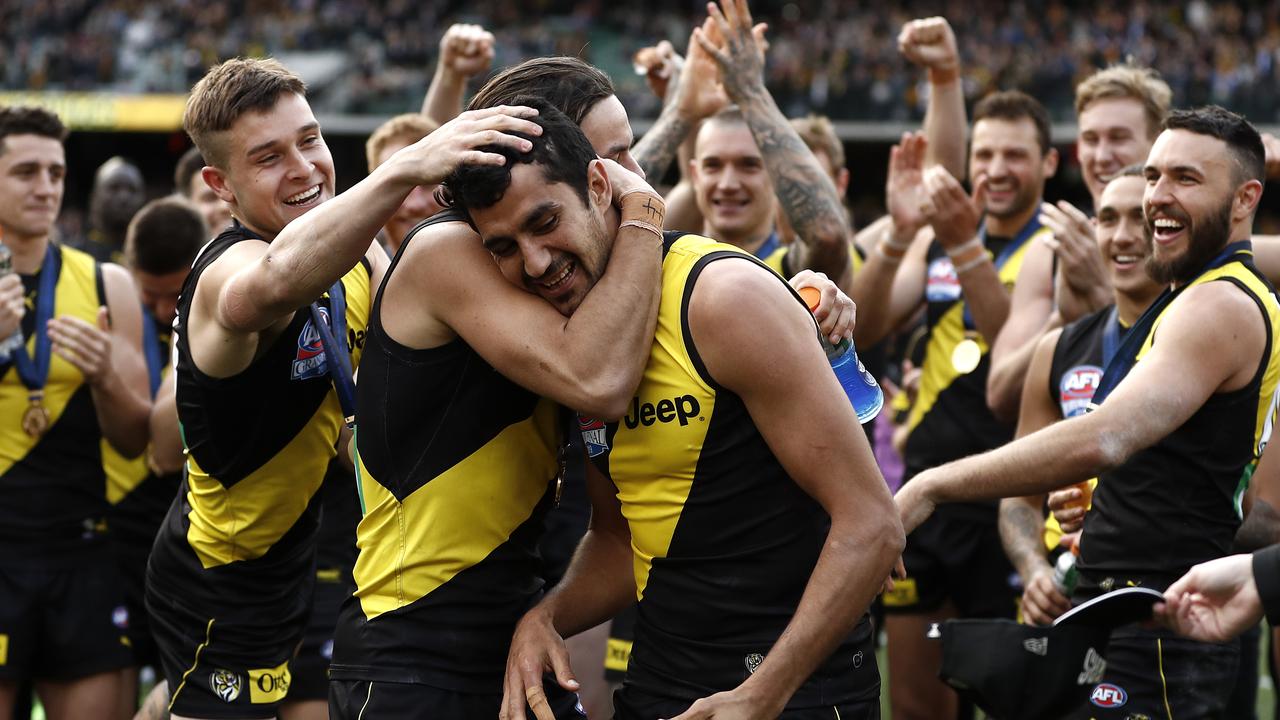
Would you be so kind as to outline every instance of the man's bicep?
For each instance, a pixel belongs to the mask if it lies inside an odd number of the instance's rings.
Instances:
[[[1052,363],[1057,344],[1061,336],[1061,330],[1054,330],[1042,337],[1037,345],[1023,385],[1016,437],[1022,437],[1050,425],[1061,417],[1060,409],[1049,392]]]
[[[1105,428],[1131,452],[1148,447],[1180,427],[1216,393],[1233,389],[1229,384],[1239,375],[1256,373],[1267,338],[1259,310],[1246,295],[1227,283],[1210,283],[1189,290],[1166,315],[1157,329],[1154,342],[1146,354],[1133,368],[1098,411],[1107,418]]]
[[[690,330],[696,346],[711,376],[742,399],[757,428],[790,476],[828,510],[876,486],[889,498],[852,407],[820,349],[812,319],[778,281],[753,268],[727,259],[707,266],[692,294],[689,313]]]
[[[1053,310],[1052,251],[1042,243],[1033,241],[1027,250],[1010,298],[1009,314],[997,338],[991,339],[993,364],[1001,362],[1006,355],[1017,350],[1035,337]]]

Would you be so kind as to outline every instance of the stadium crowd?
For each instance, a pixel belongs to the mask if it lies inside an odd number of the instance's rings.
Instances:
[[[30,105],[0,110],[0,719],[280,718],[792,718],[974,718],[1256,718],[1260,647],[1278,645],[1259,620],[1280,621],[1280,459],[1266,448],[1280,412],[1280,236],[1260,234],[1255,217],[1268,179],[1280,176],[1280,144],[1245,118],[1269,117],[1280,5],[1016,6],[1003,16],[912,3],[872,18],[870,5],[708,3],[706,13],[542,6],[534,24],[506,2],[467,5],[484,27],[408,3],[151,4],[63,2],[4,9],[4,83],[24,89],[109,87],[189,93],[182,124],[193,145],[173,170],[171,195],[147,200],[150,178],[123,156],[99,166],[82,227],[60,232],[68,129],[53,112]],[[335,48],[356,53],[360,85],[409,67],[419,90],[366,140],[367,176],[343,193],[305,82],[271,54]],[[858,178],[829,119],[809,109],[921,119],[890,151],[882,217],[853,220],[846,203]],[[1051,112],[1072,120],[1087,208],[1045,195],[1063,160],[1050,141]],[[589,41],[617,49],[614,77],[573,54]],[[657,118],[637,141],[630,122],[643,107]]]
[[[497,36],[497,68],[547,54],[577,54],[612,74],[622,101],[637,119],[657,115],[657,103],[628,71],[635,51],[660,39],[677,37],[702,11],[698,2],[653,2],[642,8],[548,0],[531,5],[501,2],[435,3],[288,0],[149,3],[133,1],[43,1],[0,6],[0,89],[83,90],[184,93],[212,63],[239,55],[337,53],[342,71],[313,90],[313,104],[324,111],[342,113],[394,113],[419,95],[438,56],[436,39],[453,22],[480,22]],[[893,42],[898,27],[913,17],[944,15],[969,42],[962,50],[966,99],[971,104],[995,89],[1021,89],[1042,100],[1056,122],[1072,119],[1072,87],[1095,68],[1133,57],[1139,64],[1157,69],[1172,88],[1177,106],[1221,103],[1265,124],[1279,120],[1280,3],[1254,0],[1239,3],[1183,2],[1023,2],[980,4],[915,0],[886,7],[863,0],[837,3],[770,0],[758,10],[772,22],[768,83],[780,106],[791,116],[815,111],[836,119],[918,120],[925,110],[925,85],[914,81]]]

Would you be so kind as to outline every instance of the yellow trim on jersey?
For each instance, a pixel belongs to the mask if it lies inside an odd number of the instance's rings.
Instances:
[[[637,598],[642,600],[654,557],[666,556],[694,479],[717,398],[716,391],[705,382],[693,362],[685,344],[682,311],[689,276],[697,262],[710,253],[725,251],[752,258],[738,248],[695,235],[684,235],[671,245],[663,262],[661,294],[656,333],[650,357],[634,400],[615,436],[608,466],[631,532]],[[639,398],[659,398],[640,407]]]
[[[1271,434],[1272,424],[1269,420],[1273,409],[1273,400],[1280,385],[1280,303],[1271,289],[1250,269],[1238,262],[1231,262],[1205,273],[1191,283],[1189,287],[1229,278],[1245,286],[1254,299],[1260,301],[1267,316],[1270,338],[1270,356],[1267,361],[1259,391],[1254,434],[1254,457],[1244,470],[1245,477],[1251,475]],[[1165,316],[1185,298],[1184,294],[1167,305],[1156,318],[1136,357],[1136,362],[1140,362],[1151,349],[1158,329]]]
[[[188,485],[187,500],[190,506],[187,541],[205,569],[264,556],[303,515],[312,497],[321,485],[330,460],[336,455],[335,445],[344,420],[336,392],[332,388],[300,432],[273,457],[246,477],[228,487],[200,467],[195,458],[187,452],[186,472]],[[360,263],[343,277],[348,328],[359,333],[367,327],[369,314],[369,274]],[[363,348],[358,344],[351,351],[352,366],[358,365]]]
[[[932,408],[941,394],[962,374],[955,368],[951,358],[952,350],[966,337],[963,316],[966,305],[963,297],[948,309],[934,326],[930,328],[922,369],[919,392],[908,416],[907,425],[909,431],[916,428]],[[1042,227],[1025,240],[1019,248],[1010,255],[998,271],[998,278],[1006,288],[1012,288],[1015,283],[1027,250],[1041,237],[1052,232],[1046,227]],[[988,340],[974,332],[972,336],[984,358],[989,351]]]
[[[87,253],[65,246],[57,246],[61,253],[61,269],[55,289],[54,316],[74,316],[96,326],[99,307],[105,300],[98,297],[95,260]],[[41,438],[33,438],[22,429],[19,420],[29,405],[27,389],[22,384],[15,366],[11,364],[9,370],[0,379],[0,448],[0,477],[8,472],[12,466],[33,450]],[[44,390],[43,404],[49,414],[51,426],[58,422],[71,398],[85,381],[81,371],[57,354],[51,352],[49,373]],[[27,351],[34,358],[36,336],[33,332],[27,343]]]
[[[530,517],[557,471],[555,450],[558,446],[557,407],[551,400],[541,399],[529,418],[508,426],[478,450],[412,492],[401,502],[374,478],[357,453],[359,482],[366,511],[357,528],[357,545],[360,551],[353,573],[357,586],[355,593],[368,620],[407,605],[438,589],[459,573],[481,562],[509,539],[514,531]],[[477,508],[473,513],[459,509]]]

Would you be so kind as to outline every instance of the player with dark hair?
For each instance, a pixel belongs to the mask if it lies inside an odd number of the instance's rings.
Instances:
[[[972,196],[941,166],[924,169],[925,142],[919,134],[909,136],[893,150],[885,196],[893,223],[863,268],[854,296],[860,307],[880,309],[861,313],[855,335],[860,346],[868,346],[912,318],[923,305],[928,329],[919,392],[907,418],[904,484],[927,468],[1003,445],[1012,436],[1012,428],[994,418],[985,401],[990,348],[1010,310],[1009,290],[1031,245],[1049,232],[1037,221],[1045,181],[1056,172],[1057,154],[1049,142],[1050,124],[1044,106],[1021,92],[992,93],[975,106],[969,161]],[[941,646],[924,638],[930,624],[951,617],[1012,617],[1016,609],[1016,578],[999,542],[994,502],[951,507],[909,536],[904,558],[908,577],[884,597],[893,717],[903,720],[953,717],[957,701],[954,692],[935,677],[941,662]]]
[[[906,528],[918,526],[938,504],[1041,493],[1096,476],[1100,478],[1081,536],[1076,602],[1132,585],[1164,590],[1196,564],[1228,554],[1241,520],[1241,500],[1271,430],[1270,417],[1280,372],[1275,340],[1280,328],[1280,309],[1270,285],[1252,265],[1249,238],[1253,217],[1262,194],[1264,148],[1257,131],[1244,119],[1218,107],[1171,113],[1145,164],[1144,212],[1149,251],[1146,267],[1152,278],[1169,286],[1121,341],[1093,397],[1094,411],[1055,424],[1001,448],[924,472],[899,492],[897,500]],[[1112,633],[1102,685],[1095,689],[1111,708],[1090,707],[1093,717],[1107,718],[1137,715],[1219,717],[1234,683],[1238,651],[1234,645],[1196,643],[1137,626],[1125,626]],[[1112,686],[1121,688],[1128,702],[1116,704]]]
[[[220,233],[230,222],[231,216],[229,207],[204,180],[202,171],[206,164],[198,148],[192,147],[185,152],[175,167],[175,191],[190,202],[199,210],[210,234]]]
[[[63,144],[67,132],[55,114],[34,107],[0,108],[0,239],[12,255],[12,273],[0,279],[0,337],[9,338],[20,327],[24,344],[0,360],[0,600],[0,716],[9,716],[19,684],[30,680],[51,718],[73,717],[85,708],[116,708],[119,702],[120,670],[131,664],[127,633],[128,613],[111,553],[106,520],[113,490],[104,471],[103,446],[132,458],[145,450],[149,401],[141,353],[142,329],[136,294],[127,272],[114,264],[100,264],[84,252],[53,243],[51,236],[63,196],[66,165]]]
[[[622,241],[618,234],[640,227],[663,239],[662,291],[654,340],[640,384],[620,422],[578,418],[590,461],[587,478],[594,507],[591,527],[562,583],[523,621],[512,643],[502,717],[522,717],[526,696],[540,718],[546,718],[542,673],[554,671],[562,688],[576,687],[560,637],[594,626],[638,598],[636,638],[627,679],[616,698],[618,717],[694,717],[747,709],[767,716],[817,709],[860,718],[878,707],[879,685],[866,610],[901,549],[901,533],[883,516],[890,499],[856,419],[819,349],[814,322],[799,299],[778,276],[742,250],[695,235],[659,232],[657,212],[636,219],[614,208],[610,175],[580,132],[560,114],[543,108],[537,120],[543,130],[527,153],[495,148],[509,159],[501,165],[463,165],[445,181],[457,207],[465,211],[510,284],[537,295],[572,321]],[[745,7],[728,10],[737,21],[744,17]]]

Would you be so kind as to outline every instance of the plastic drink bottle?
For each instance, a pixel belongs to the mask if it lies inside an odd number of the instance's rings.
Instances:
[[[846,337],[834,346],[820,330],[819,339],[835,374],[856,412],[860,423],[865,424],[875,418],[883,407],[883,393],[873,376],[867,371],[858,358],[852,340]],[[816,288],[806,287],[800,289],[799,293],[812,312],[819,306],[820,292]]]

